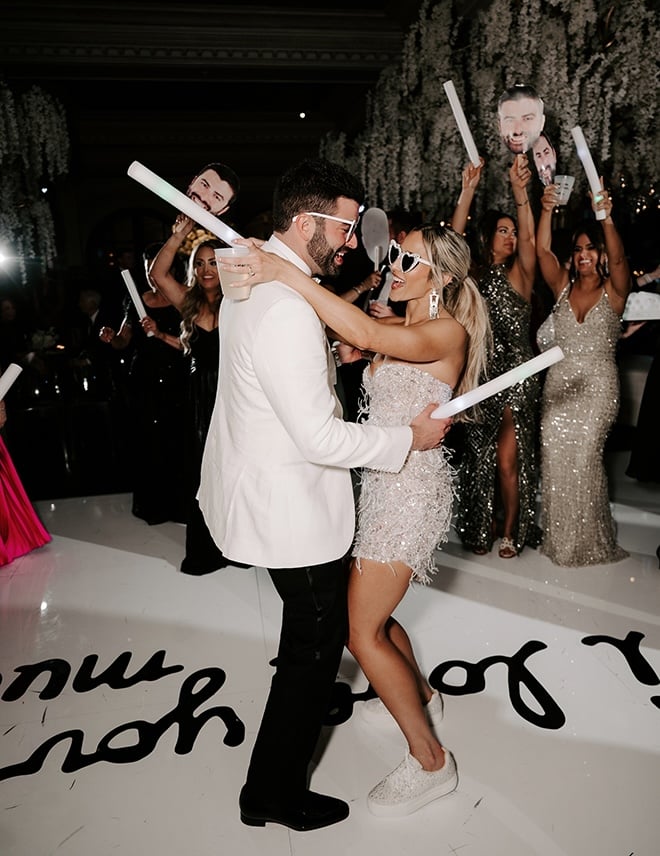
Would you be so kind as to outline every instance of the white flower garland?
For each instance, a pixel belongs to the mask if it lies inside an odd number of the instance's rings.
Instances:
[[[43,184],[65,174],[68,166],[69,139],[63,107],[57,101],[37,86],[16,97],[5,83],[0,83],[0,241],[17,260],[23,284],[27,282],[26,259],[37,258],[43,272],[52,265],[56,256],[55,229],[49,204],[41,189]]]
[[[533,85],[546,103],[546,127],[558,151],[560,171],[576,175],[576,201],[586,193],[587,184],[570,131],[576,124],[582,127],[598,167],[608,183],[624,182],[627,192],[651,200],[660,165],[660,151],[654,126],[657,103],[658,72],[655,59],[660,51],[660,28],[652,0],[629,0],[623,5],[607,0],[496,0],[464,17],[459,2],[424,0],[417,19],[404,39],[400,67],[384,71],[369,98],[366,129],[345,146],[344,163],[352,160],[365,184],[370,204],[423,205],[437,217],[452,211],[460,186],[460,174],[467,157],[442,87],[443,80],[452,79],[461,100],[478,149],[488,163],[476,201],[477,212],[490,207],[510,207],[510,190],[507,173],[510,155],[501,142],[496,123],[496,102],[502,91],[516,82]]]

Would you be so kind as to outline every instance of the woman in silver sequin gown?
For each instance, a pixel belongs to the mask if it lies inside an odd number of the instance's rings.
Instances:
[[[602,221],[587,221],[575,230],[570,272],[561,266],[551,250],[551,219],[556,200],[556,189],[551,184],[544,192],[537,238],[537,250],[541,272],[557,301],[552,312],[539,329],[537,336],[540,347],[545,350],[555,344],[561,347],[565,358],[548,369],[543,391],[541,429],[542,521],[544,529],[542,552],[556,565],[578,567],[619,561],[628,554],[617,545],[609,502],[607,479],[603,463],[603,450],[607,435],[616,417],[619,404],[619,382],[614,350],[621,331],[620,320],[631,285],[630,273],[622,243],[611,217],[612,202],[604,189],[594,203],[594,210],[604,210],[608,216]]]
[[[290,285],[307,299],[330,330],[347,344],[354,360],[366,352],[376,353],[364,376],[370,422],[383,425],[405,425],[428,404],[449,401],[455,388],[460,393],[475,386],[484,363],[488,326],[486,306],[469,274],[470,256],[466,241],[450,228],[427,226],[411,231],[400,245],[393,241],[388,255],[394,277],[390,299],[406,303],[406,318],[375,319],[320,286],[286,260],[256,251],[240,263],[254,269],[256,281],[277,279]],[[419,668],[405,629],[391,616],[413,581],[426,583],[434,570],[433,555],[436,546],[447,538],[452,508],[452,474],[444,449],[422,452],[411,452],[399,474],[364,470],[358,514],[359,520],[348,584],[349,628],[348,646],[378,695],[385,719],[395,718],[410,747],[401,768],[389,775],[398,779],[404,769],[430,783],[430,800],[440,796],[446,785],[455,788],[454,761],[431,729],[428,717],[441,703]],[[372,807],[393,783],[388,777],[371,791],[368,804]]]
[[[498,549],[500,558],[513,559],[525,546],[538,547],[541,533],[535,522],[538,469],[537,465],[538,419],[540,381],[535,375],[482,402],[480,419],[466,425],[464,448],[459,477],[456,528],[465,546],[480,555],[490,552],[496,535],[496,519],[501,516],[501,539]],[[534,357],[530,337],[531,301],[536,265],[534,241],[534,222],[526,191],[531,175],[526,155],[518,155],[509,172],[518,221],[503,212],[491,211],[486,214],[481,229],[484,261],[489,265],[479,281],[479,288],[488,305],[494,346],[488,365],[488,378],[493,378]],[[472,182],[464,172],[462,190],[453,219],[456,228],[461,229],[479,176],[474,175]]]

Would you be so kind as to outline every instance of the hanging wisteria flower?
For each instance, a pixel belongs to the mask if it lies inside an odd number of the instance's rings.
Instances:
[[[659,173],[660,155],[655,126],[658,74],[655,62],[660,46],[657,17],[652,0],[631,0],[624,4],[604,4],[594,0],[493,0],[464,13],[462,4],[425,0],[404,41],[400,66],[387,68],[369,97],[366,129],[346,144],[345,164],[354,163],[370,195],[399,205],[432,198],[437,211],[452,211],[466,154],[441,88],[444,79],[452,79],[459,94],[478,149],[488,162],[475,202],[475,214],[489,207],[509,206],[510,196],[508,178],[509,154],[502,145],[496,129],[496,105],[500,94],[513,83],[527,83],[535,87],[546,103],[546,129],[551,123],[563,171],[577,177],[574,204],[581,205],[587,186],[570,131],[576,125],[582,126],[606,182],[626,173],[625,191],[632,207],[635,193],[651,201],[650,190]],[[385,168],[399,175],[399,183],[383,181]]]
[[[26,259],[37,260],[43,272],[52,265],[56,256],[55,230],[50,206],[41,189],[44,184],[67,172],[69,153],[69,139],[64,112],[59,102],[38,87],[33,87],[16,97],[5,84],[0,84],[0,222],[0,243],[7,246],[17,262],[23,284],[27,281]]]

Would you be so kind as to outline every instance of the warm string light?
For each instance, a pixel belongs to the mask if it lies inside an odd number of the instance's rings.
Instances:
[[[634,193],[629,199],[629,203],[636,216],[646,211],[656,208],[660,208],[660,201],[656,195],[654,186],[650,185],[647,191]],[[618,190],[625,196],[628,191],[628,186],[625,175],[623,173],[618,176]]]

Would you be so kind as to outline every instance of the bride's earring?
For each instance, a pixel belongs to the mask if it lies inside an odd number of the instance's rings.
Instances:
[[[429,318],[432,320],[437,319],[438,315],[440,294],[435,286],[434,286],[430,294],[429,299]]]

